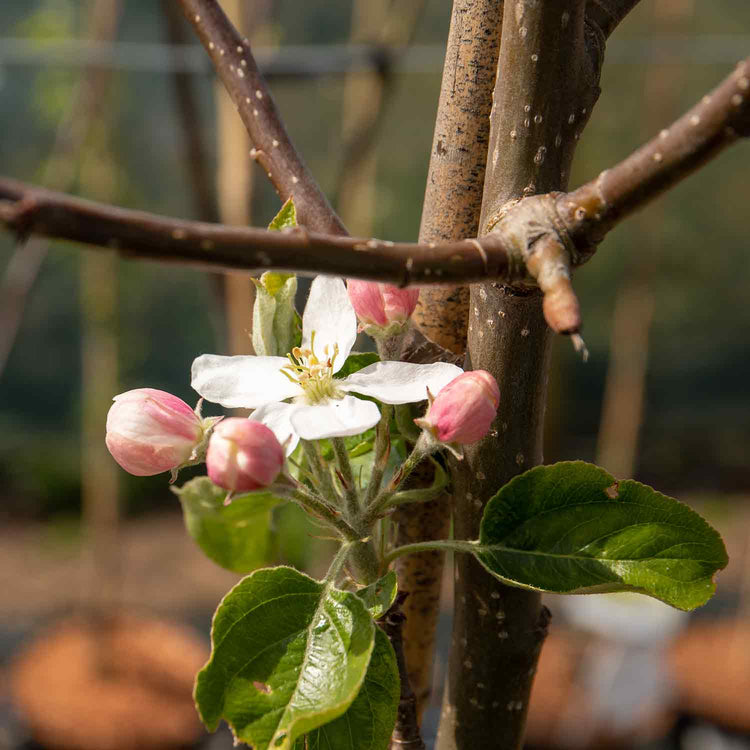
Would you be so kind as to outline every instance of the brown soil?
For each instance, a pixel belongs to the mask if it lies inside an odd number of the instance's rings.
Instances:
[[[194,677],[209,655],[205,643],[188,629],[161,621],[120,616],[99,622],[71,619],[56,625],[26,648],[11,667],[11,691],[14,703],[28,725],[35,740],[49,750],[144,750],[186,747],[196,742],[203,734],[191,696]]]
[[[729,619],[722,621],[695,625],[691,627],[677,640],[670,654],[670,664],[676,684],[679,706],[681,710],[743,733],[750,733],[750,621]]]
[[[666,735],[674,722],[674,715],[657,706],[637,723],[637,736],[632,733],[615,735],[609,726],[597,725],[591,709],[592,703],[591,697],[581,683],[579,665],[591,636],[558,628],[551,631],[544,644],[532,691],[528,714],[526,736],[527,746],[535,748],[576,748],[580,750],[614,750],[633,747],[634,741],[641,742]]]

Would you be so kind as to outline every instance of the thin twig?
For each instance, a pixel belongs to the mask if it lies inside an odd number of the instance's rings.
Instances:
[[[605,37],[609,37],[615,29],[620,23],[641,0],[588,0],[586,6],[586,19],[596,24],[599,28]]]
[[[401,607],[406,596],[405,592],[400,592],[394,604],[386,614],[378,623],[388,637],[394,650],[398,667],[400,682],[400,698],[398,707],[396,723],[391,740],[391,750],[425,750],[425,745],[421,737],[417,715],[417,701],[409,680],[405,659],[402,631],[405,620]]]
[[[294,197],[300,223],[314,230],[336,235],[347,234],[345,229],[305,165],[286,131],[270,92],[259,71],[248,40],[240,35],[215,0],[179,0],[185,16],[192,25],[233,101],[254,145],[251,155],[263,168],[283,201]]]

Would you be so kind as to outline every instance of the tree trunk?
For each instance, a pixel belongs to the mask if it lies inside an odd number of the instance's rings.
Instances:
[[[501,44],[479,234],[490,231],[510,200],[565,188],[576,142],[598,94],[598,68],[586,54],[583,0],[544,3],[529,0],[505,4]],[[448,687],[444,700],[437,748],[441,750],[466,750],[479,747],[520,748],[531,686],[549,618],[539,594],[501,585],[470,556],[457,555],[454,627]],[[462,465],[456,469],[454,530],[457,538],[476,539],[483,507],[493,494],[513,476],[542,462],[542,438],[551,335],[542,315],[541,294],[535,289],[519,289],[492,283],[471,286],[468,349],[469,368],[489,370],[499,382],[501,401],[493,432],[486,439],[468,449]]]
[[[421,242],[436,242],[477,236],[489,135],[489,117],[499,49],[502,3],[498,0],[456,0],[453,9],[419,237]],[[426,552],[399,559],[396,564],[400,589],[410,593],[403,606],[406,619],[404,626],[404,645],[410,680],[417,697],[420,718],[429,698],[437,621],[440,613],[440,595],[444,557],[441,552]],[[415,321],[426,336],[452,352],[463,353],[465,349],[468,308],[468,287],[422,288]],[[450,530],[451,499],[447,494],[431,502],[404,507],[394,515],[398,526],[397,546],[432,539],[448,538]],[[423,479],[428,484],[431,480],[431,469]]]

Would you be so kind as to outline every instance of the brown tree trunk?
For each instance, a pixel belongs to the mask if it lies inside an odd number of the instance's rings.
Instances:
[[[584,2],[580,0],[540,3],[529,0],[504,5],[502,37],[479,234],[490,231],[510,201],[532,194],[565,188],[575,145],[597,96],[598,69],[587,53],[584,35]],[[510,750],[521,747],[526,713],[533,676],[549,618],[539,594],[501,585],[470,556],[457,554],[454,625],[449,680],[444,701],[437,747],[442,750],[494,747]],[[543,318],[540,292],[490,283],[471,287],[468,341],[468,358],[471,369],[484,369],[496,376],[502,397],[493,433],[467,451],[463,465],[456,470],[454,529],[457,538],[476,539],[483,508],[493,493],[515,475],[542,462],[542,437],[551,334]]]
[[[421,242],[436,242],[476,236],[479,224],[489,132],[489,117],[499,49],[502,3],[497,0],[455,0],[453,9],[419,237]],[[444,557],[441,552],[426,552],[399,559],[396,564],[400,589],[410,593],[403,606],[406,619],[404,626],[404,646],[410,679],[418,701],[420,718],[430,695],[436,628],[440,610],[440,595]],[[422,288],[415,321],[426,336],[450,351],[461,354],[465,349],[468,308],[468,287]],[[423,540],[447,538],[450,532],[451,497],[447,494],[433,501],[401,509],[394,515],[398,526],[397,544],[401,545]],[[431,471],[427,471],[422,481],[431,482]]]

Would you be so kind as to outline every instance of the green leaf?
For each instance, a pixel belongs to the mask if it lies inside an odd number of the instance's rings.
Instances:
[[[353,702],[364,680],[374,644],[375,626],[361,599],[352,593],[340,591],[287,567],[259,570],[244,579],[226,595],[215,614],[212,629],[212,656],[197,678],[195,696],[201,719],[212,732],[222,718],[228,722],[237,738],[259,750],[290,750],[296,738],[340,717]]]
[[[549,466],[539,466],[513,479],[490,500],[483,515],[477,557],[488,570],[503,581],[524,588],[559,593],[598,593],[633,590],[654,597],[680,609],[691,610],[705,603],[715,591],[714,574],[727,565],[728,558],[720,535],[687,506],[633,480],[618,482],[603,469],[583,462],[564,462]]]
[[[362,600],[373,618],[378,619],[382,617],[390,608],[395,600],[398,591],[397,586],[397,577],[395,571],[389,571],[386,575],[370,585],[360,589],[355,592]]]
[[[268,230],[279,231],[288,228],[297,227],[296,207],[291,196],[284,204],[280,210],[268,226]]]
[[[296,310],[294,306],[297,287],[297,276],[266,271],[259,280],[253,279],[256,289],[256,295],[253,311],[253,344],[256,354],[260,356],[285,356],[299,342],[300,332]]]
[[[395,724],[400,695],[400,682],[395,654],[387,636],[376,627],[375,646],[361,690],[345,714],[298,740],[294,750],[387,750]]]
[[[179,488],[171,487],[181,500],[186,528],[190,535],[209,558],[226,569],[240,573],[246,573],[268,563],[272,550],[270,527],[271,509],[283,501],[267,492],[256,492],[234,497],[228,506],[224,505],[226,491],[212,483],[208,477],[196,477]]]
[[[364,352],[360,353],[354,352],[349,355],[342,367],[335,376],[337,378],[344,378],[370,365],[380,361],[379,355],[375,352]]]

